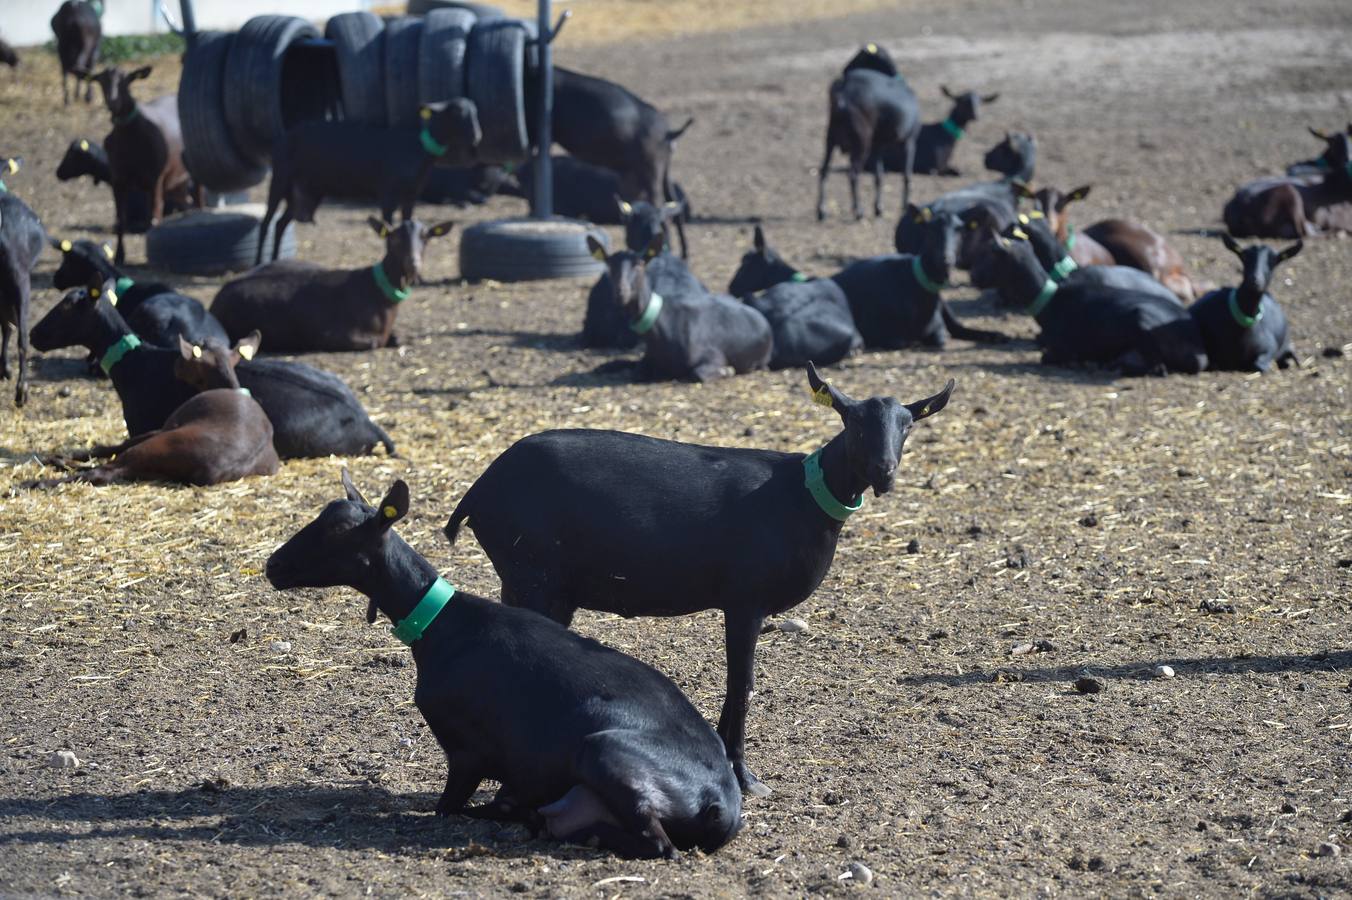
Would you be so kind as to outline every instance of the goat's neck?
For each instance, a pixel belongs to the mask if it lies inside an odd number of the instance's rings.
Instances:
[[[998,292],[1004,301],[1020,308],[1025,308],[1031,305],[1038,296],[1050,277],[1038,262],[1035,266],[1020,265],[1017,271],[1000,281]]]
[[[387,278],[396,290],[409,290],[416,279],[417,273],[407,262],[406,257],[387,252],[381,260],[381,265]]]
[[[89,262],[103,281],[115,281],[123,277],[123,273],[110,261],[100,253],[88,257]]]
[[[947,284],[950,273],[950,268],[944,253],[927,248],[922,253],[920,259],[920,268],[933,284],[942,286]]]
[[[353,585],[369,599],[395,626],[410,614],[439,576],[435,568],[392,530],[385,534],[383,550],[361,583]],[[421,642],[413,650],[416,659]],[[437,626],[435,621],[428,631]]]
[[[1236,304],[1244,314],[1252,317],[1257,316],[1267,288],[1260,289],[1248,279],[1244,279],[1234,290]]]
[[[867,488],[867,483],[852,472],[849,462],[845,432],[841,431],[824,446],[820,452],[819,460],[825,482],[833,497],[842,503],[849,504]]]
[[[227,364],[223,364],[210,370],[204,390],[221,389],[239,390],[240,386],[236,373],[233,367]]]
[[[132,330],[120,313],[105,299],[99,299],[94,314],[90,321],[84,343],[89,350],[96,354],[104,353],[124,336],[132,333]]]
[[[953,122],[957,127],[965,129],[968,124],[974,120],[974,116],[965,113],[960,105],[955,103],[948,116],[948,120]]]

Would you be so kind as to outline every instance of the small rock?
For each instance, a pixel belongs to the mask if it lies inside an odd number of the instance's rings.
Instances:
[[[1084,527],[1090,528],[1095,527],[1099,524],[1097,516],[1091,513],[1084,516],[1079,520],[1079,524]]]
[[[852,845],[852,839],[846,834],[842,834],[837,838],[836,847],[844,849],[850,849]]]
[[[824,804],[833,806],[836,805],[840,805],[845,802],[844,798],[836,792],[831,790],[829,790],[823,795],[822,800]]]
[[[872,883],[874,876],[872,871],[865,865],[859,862],[853,862],[842,875],[839,880],[844,880],[848,879],[862,886],[866,886]]]
[[[1323,348],[1322,355],[1327,358],[1342,358],[1345,354],[1341,346],[1327,346]]]
[[[928,635],[928,639],[933,640],[938,640],[948,638],[950,635],[949,631],[943,628],[934,630]]]
[[[747,425],[743,431],[743,435],[747,437],[751,437],[755,435],[755,430],[753,426]]]
[[[292,644],[288,641],[276,640],[271,642],[270,647],[274,652],[281,653],[290,653],[292,649]]]
[[[1294,814],[1297,812],[1297,808],[1292,804],[1286,801],[1280,808],[1280,812],[1283,814]]]
[[[247,628],[241,627],[229,635],[229,643],[236,644],[241,642],[247,639]]]
[[[920,542],[916,539],[912,539],[908,544],[906,548],[908,554],[914,555],[920,553]]]
[[[1015,656],[1031,654],[1035,652],[1035,646],[1031,643],[1022,643],[1014,646],[1011,650],[1011,655],[1015,655]]]
[[[69,398],[72,394],[72,389],[68,386],[63,386],[58,392],[58,396],[61,398]]]
[[[407,737],[403,737],[398,740],[399,746],[403,748],[413,748],[415,741],[411,738]]]
[[[1095,694],[1101,692],[1104,687],[1104,683],[1100,680],[1091,676],[1083,676],[1074,681],[1074,687],[1077,692],[1084,694]]]
[[[785,633],[803,633],[809,631],[809,623],[805,620],[798,618],[788,618],[778,621],[777,626],[778,630]]]
[[[1235,612],[1233,605],[1226,601],[1218,599],[1210,599],[1201,601],[1198,606],[1199,611],[1209,614],[1232,614]]]
[[[1341,857],[1342,852],[1342,848],[1336,843],[1326,841],[1319,844],[1315,854],[1320,857],[1335,858]]]
[[[1167,665],[1161,664],[1154,667],[1153,673],[1156,678],[1173,678],[1176,674],[1172,667]]]
[[[1031,560],[1025,548],[1018,546],[1011,551],[1007,553],[1006,564],[1007,568],[1021,570],[1028,568]]]
[[[71,750],[63,750],[54,751],[48,758],[46,764],[48,767],[61,769],[77,769],[82,763]]]
[[[985,529],[982,525],[974,523],[968,527],[967,532],[968,535],[974,537],[978,537],[985,533]]]

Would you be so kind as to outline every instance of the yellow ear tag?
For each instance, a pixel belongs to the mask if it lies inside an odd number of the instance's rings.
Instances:
[[[10,158],[7,162],[8,173],[13,174],[19,172],[19,165],[16,159]]]
[[[932,210],[928,207],[926,207],[921,210],[921,221],[926,222],[931,221],[932,217]]]
[[[978,225],[977,221],[969,221],[967,227],[969,230],[973,230],[977,229]]]
[[[627,202],[621,200],[620,208],[623,215],[628,216],[632,214],[632,206]]]
[[[80,140],[80,147],[82,151],[88,151],[90,146],[88,140]]]
[[[1028,218],[1039,219],[1045,218],[1044,214],[1039,210],[1033,210],[1028,213]]]
[[[388,519],[393,519],[397,517],[398,513],[397,509],[393,506],[386,505],[382,511],[384,516]]]
[[[71,251],[72,247],[72,243],[68,240],[64,240],[60,242],[60,247],[63,253],[67,253]]]
[[[102,249],[107,259],[111,260],[114,258],[114,254],[112,248],[107,244],[102,245]]]
[[[1011,232],[1013,236],[1021,240],[1028,241],[1028,235],[1020,229],[1016,227]]]
[[[238,351],[240,356],[247,361],[252,359],[254,355],[254,350],[252,346],[247,344],[239,347]]]
[[[866,44],[866,49],[869,54],[876,54],[878,50],[877,45],[873,43]]]
[[[1029,224],[1029,217],[1025,214],[1020,214],[1018,217],[1018,221],[1022,224],[1026,225]]]
[[[202,356],[202,350],[200,346],[194,346],[192,351],[193,359],[200,359]]]
[[[115,307],[118,301],[118,296],[114,291],[110,290],[105,295],[111,305]]]
[[[833,406],[833,404],[828,385],[824,384],[813,393],[813,401],[819,405],[829,407]]]
[[[422,107],[419,114],[423,120],[429,120],[432,116],[432,110],[427,107]]]
[[[96,299],[100,297],[101,293],[100,289],[96,288],[91,288],[89,291],[89,296]]]
[[[931,407],[931,404],[927,403],[919,412],[919,414],[914,418],[923,418],[929,415]]]

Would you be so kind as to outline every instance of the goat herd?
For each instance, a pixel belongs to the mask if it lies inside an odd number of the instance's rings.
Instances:
[[[589,247],[606,268],[589,297],[581,336],[586,347],[643,348],[642,377],[702,380],[764,368],[805,367],[812,399],[840,415],[843,430],[812,454],[704,447],[613,431],[552,431],[525,437],[500,455],[466,493],[444,529],[449,539],[467,522],[502,579],[502,603],[458,592],[392,530],[409,510],[409,488],[399,480],[377,504],[366,501],[344,470],[344,494],[270,557],[265,574],[276,589],[349,585],[369,596],[368,622],[384,612],[418,664],[415,703],[446,753],[449,771],[437,811],[526,823],[561,840],[597,843],[625,855],[670,857],[687,848],[718,849],[740,828],[742,794],[767,795],[742,752],[756,644],[764,619],[805,601],[828,573],[843,524],[868,490],[889,492],[912,424],[945,408],[955,384],[907,405],[888,397],[850,398],[822,378],[817,369],[868,348],[943,347],[948,337],[995,343],[1006,336],[961,325],[941,297],[956,268],[1038,322],[1044,364],[1101,364],[1134,375],[1225,369],[1260,371],[1296,360],[1281,307],[1268,292],[1274,268],[1300,251],[1224,242],[1241,260],[1240,284],[1201,295],[1162,236],[1133,220],[1108,220],[1076,231],[1066,209],[1090,190],[1031,189],[1037,145],[1030,135],[1010,134],[985,157],[998,179],[969,185],[918,207],[909,200],[912,172],[953,175],[952,148],[995,95],[956,94],[947,120],[922,126],[917,102],[885,49],[869,43],[834,82],[816,215],[821,218],[833,149],[847,152],[853,214],[859,218],[858,175],[873,172],[878,215],[883,171],[901,171],[905,190],[894,254],[858,261],[829,278],[809,278],[773,252],[760,228],[726,294],[711,293],[669,247],[668,230],[689,218],[689,203],[666,174],[674,132],[664,127],[639,176],[617,171],[629,199],[585,197],[592,206],[615,203],[628,247],[612,254],[593,239]],[[153,221],[188,184],[170,122],[129,90],[149,70],[93,72],[78,62],[70,70],[101,86],[114,128],[104,145],[117,205],[118,246],[48,236],[34,212],[11,192],[0,196],[0,300],[5,340],[19,329],[18,404],[26,402],[30,272],[48,243],[62,254],[52,282],[69,293],[30,331],[33,348],[85,347],[120,399],[130,440],[45,460],[74,471],[21,487],[148,480],[204,485],[277,472],[279,459],[395,450],[341,379],[302,363],[254,358],[260,348],[289,353],[374,349],[394,345],[396,313],[417,279],[425,243],[452,231],[449,221],[427,228],[411,215],[428,169],[444,155],[470,160],[478,129],[472,103],[424,107],[419,127],[371,136],[351,149],[384,215],[368,222],[386,249],[374,265],[336,272],[298,261],[273,260],[223,285],[209,310],[164,284],[132,281],[119,268],[132,191],[146,191]],[[578,608],[666,617],[719,608],[725,615],[727,690],[716,730],[657,670],[566,629]],[[1352,137],[1318,133],[1325,153],[1286,176],[1245,185],[1224,210],[1231,234],[1303,239],[1352,224]],[[329,140],[323,123],[296,128],[279,143],[267,214],[309,221],[348,145]],[[606,102],[560,131],[615,128]],[[503,785],[490,804],[465,806],[485,778]],[[587,79],[635,108],[652,109],[609,81]],[[90,140],[71,145],[97,157]]]

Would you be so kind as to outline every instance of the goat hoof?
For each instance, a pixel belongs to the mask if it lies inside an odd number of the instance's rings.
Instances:
[[[739,760],[732,763],[734,771],[743,794],[759,798],[764,798],[771,795],[772,789],[761,781],[746,765],[744,761]]]
[[[826,217],[824,211],[819,209],[816,213],[816,220],[819,222],[824,221]]]

